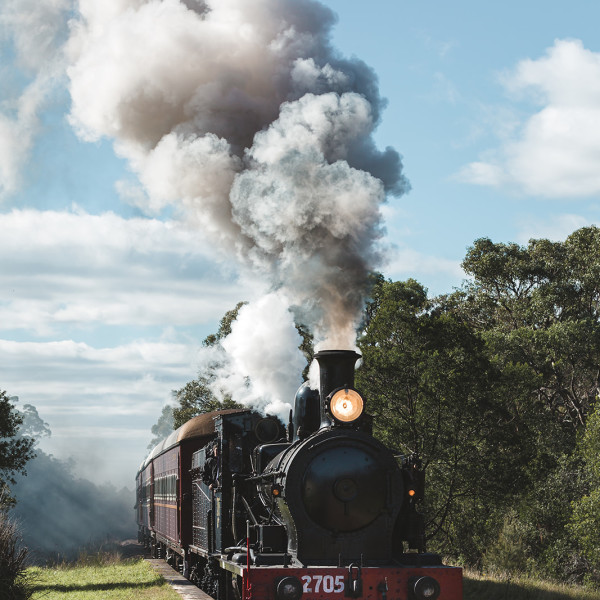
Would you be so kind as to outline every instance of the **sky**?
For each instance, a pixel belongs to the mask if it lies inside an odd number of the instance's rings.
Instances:
[[[160,146],[174,161],[168,168],[149,149],[168,112],[130,103],[123,89],[154,67],[174,30],[195,49],[194,29],[177,20],[185,11],[179,0],[113,0],[106,2],[58,0],[0,0],[0,388],[19,398],[17,405],[34,404],[53,433],[40,447],[60,458],[73,457],[79,474],[95,481],[130,486],[151,438],[150,429],[174,391],[195,377],[203,359],[202,339],[217,330],[219,319],[241,300],[251,301],[250,323],[278,319],[279,304],[270,295],[276,280],[288,291],[309,298],[313,288],[287,285],[289,255],[271,255],[277,231],[261,242],[259,258],[226,228],[215,231],[219,208],[212,222],[189,210],[190,189],[199,184],[184,169],[188,157],[177,147]],[[579,227],[597,223],[600,209],[600,4],[589,0],[565,4],[556,0],[490,3],[476,1],[322,0],[338,16],[330,26],[331,45],[350,61],[356,56],[375,72],[382,99],[377,120],[364,126],[381,153],[376,158],[389,166],[388,146],[401,155],[403,179],[374,186],[369,198],[379,194],[377,206],[361,204],[359,209],[380,211],[360,242],[370,253],[375,231],[386,258],[375,264],[391,280],[417,279],[434,295],[453,291],[465,278],[460,265],[468,247],[479,237],[524,244],[531,238],[562,240]],[[302,369],[293,358],[276,352],[278,339],[294,340],[286,323],[254,339],[259,326],[240,328],[239,334],[252,342],[253,358],[281,366],[264,385],[276,387],[278,378]],[[255,138],[252,157],[265,173],[283,135],[265,127]],[[178,93],[177,75],[185,82],[197,73],[165,52],[171,61],[152,84]],[[303,115],[317,124],[321,112],[337,110],[322,103],[303,101]],[[232,159],[224,155],[207,171],[225,178]],[[243,146],[245,123],[238,123],[228,139]],[[318,13],[313,26],[327,36],[327,13]],[[364,106],[352,95],[355,125]],[[265,78],[256,87],[268,87],[271,64],[264,67]],[[131,16],[144,10],[147,30]],[[111,104],[116,89],[121,94],[118,114]],[[237,193],[257,184],[243,177]],[[216,175],[201,186],[223,186]],[[110,52],[133,62],[105,60]],[[221,88],[202,88],[218,100]],[[279,215],[260,207],[266,221]],[[277,123],[295,118],[282,110]],[[266,8],[287,2],[260,0]],[[235,35],[246,40],[247,30],[240,26]],[[280,394],[297,384],[298,372]],[[354,163],[341,178],[356,174]],[[360,230],[362,218],[347,222]],[[201,112],[203,96],[193,100]],[[236,0],[221,0],[226,8]]]

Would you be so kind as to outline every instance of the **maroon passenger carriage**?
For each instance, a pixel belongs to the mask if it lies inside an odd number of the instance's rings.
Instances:
[[[189,421],[154,448],[137,473],[137,517],[140,540],[150,549],[152,556],[164,558],[216,600],[344,600],[348,598],[367,600],[462,600],[462,570],[443,565],[438,555],[426,553],[423,519],[416,506],[424,497],[424,476],[417,456],[399,457],[371,436],[371,419],[364,411],[365,401],[354,386],[354,365],[359,355],[350,351],[323,351],[316,355],[320,368],[320,391],[310,390],[305,383],[296,394],[293,416],[287,429],[274,417],[265,417],[252,410],[229,410],[203,414]]]
[[[190,546],[192,538],[193,519],[191,466],[193,453],[215,437],[215,421],[216,417],[249,412],[232,409],[203,414],[193,418],[187,422],[154,448],[141,466],[136,477],[137,500],[136,504],[139,538],[149,546],[153,556],[164,558],[179,564],[179,557],[185,558],[184,550]]]

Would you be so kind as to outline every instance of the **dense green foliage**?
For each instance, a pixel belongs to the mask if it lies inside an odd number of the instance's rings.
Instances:
[[[376,280],[359,344],[364,357],[364,366],[357,374],[357,383],[369,399],[378,434],[387,444],[422,456],[429,483],[425,509],[431,547],[466,563],[492,571],[523,572],[592,583],[600,582],[600,416],[596,406],[600,383],[600,229],[590,226],[575,232],[563,243],[532,239],[527,247],[479,239],[469,250],[462,266],[473,280],[451,295],[430,299],[418,283]]]

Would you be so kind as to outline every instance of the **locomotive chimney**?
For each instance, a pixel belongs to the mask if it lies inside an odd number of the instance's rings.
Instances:
[[[326,408],[326,398],[333,391],[339,388],[354,386],[354,379],[355,363],[362,356],[351,350],[325,350],[317,353],[314,358],[319,362],[320,372],[320,388],[321,410],[321,427],[325,427],[331,425],[331,420]]]

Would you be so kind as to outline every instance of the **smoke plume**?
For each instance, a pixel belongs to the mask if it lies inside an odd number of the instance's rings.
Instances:
[[[371,139],[383,106],[374,72],[361,61],[342,58],[330,45],[330,30],[335,20],[332,11],[314,0],[108,0],[102,3],[79,0],[80,18],[73,22],[68,48],[72,124],[84,139],[112,138],[117,152],[128,160],[142,187],[127,194],[146,211],[156,213],[173,207],[220,247],[286,294],[296,316],[310,326],[321,346],[352,347],[356,323],[363,305],[368,272],[380,262],[378,242],[382,235],[380,206],[388,194],[399,194],[407,189],[398,153],[391,149],[380,152]]]
[[[0,197],[17,187],[19,169],[31,147],[43,99],[52,94],[51,84],[67,82],[71,103],[69,121],[81,138],[90,141],[112,139],[116,153],[126,159],[138,183],[118,182],[122,197],[150,215],[177,216],[186,220],[219,251],[257,275],[276,295],[279,307],[285,298],[288,324],[293,318],[309,327],[319,348],[352,348],[367,289],[368,272],[381,266],[383,225],[380,207],[389,195],[399,195],[408,190],[399,154],[393,149],[377,150],[373,138],[385,101],[380,97],[375,73],[362,60],[344,58],[332,47],[330,34],[336,15],[316,0],[8,0],[0,11],[0,22],[12,27],[13,49],[30,76],[8,113],[0,114]],[[232,340],[223,344],[233,370],[239,369],[243,384],[234,387],[231,377],[224,377],[223,389],[237,389],[236,395],[251,397],[275,388],[268,371],[249,359],[234,330]],[[245,310],[236,329],[249,338],[265,335],[260,351],[274,342],[273,296]],[[280,340],[296,343],[290,329]],[[10,153],[18,137],[22,154]],[[282,364],[280,354],[269,367]],[[298,352],[291,365],[301,360]],[[245,384],[252,377],[252,390]]]
[[[297,348],[302,341],[289,310],[289,300],[281,293],[270,293],[257,301],[243,306],[231,327],[231,333],[216,347],[206,349],[205,358],[218,367],[212,369],[216,379],[211,386],[218,398],[229,394],[235,401],[278,416],[286,423],[291,405],[284,400],[291,400],[294,393],[301,383],[301,374],[306,360]]]

